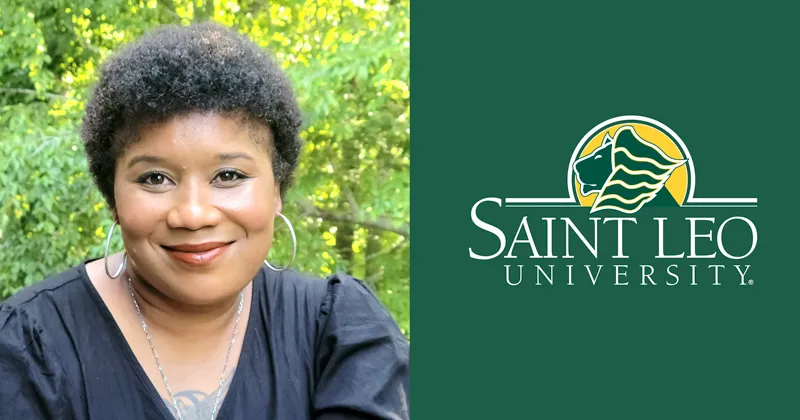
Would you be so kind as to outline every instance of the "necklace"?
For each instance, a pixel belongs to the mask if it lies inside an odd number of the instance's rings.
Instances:
[[[174,409],[178,417],[178,420],[184,420],[178,406],[177,401],[169,385],[161,364],[156,350],[148,330],[147,325],[144,319],[134,293],[130,277],[128,277],[128,287],[139,318],[148,341],[159,371],[162,377],[165,386],[168,392]],[[237,333],[244,300],[244,291],[241,291],[238,306],[233,335],[225,358],[223,370],[220,381],[211,415],[211,420],[213,420],[216,416],[219,402],[231,352]]]

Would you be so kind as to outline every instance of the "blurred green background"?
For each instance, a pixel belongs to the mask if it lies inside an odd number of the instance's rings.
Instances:
[[[295,186],[287,193],[283,212],[292,221],[298,236],[298,254],[293,269],[323,277],[343,270],[369,283],[409,338],[409,0],[281,1],[104,0],[100,1],[0,0],[0,168],[0,301],[21,288],[90,258],[101,257],[112,219],[90,176],[78,133],[84,106],[99,66],[117,48],[160,24],[185,24],[212,19],[239,30],[281,60],[293,82],[307,121],[302,135],[306,143]],[[291,241],[284,225],[277,220],[276,240],[269,261],[281,266],[290,259]],[[118,233],[112,242],[112,250],[123,249]]]

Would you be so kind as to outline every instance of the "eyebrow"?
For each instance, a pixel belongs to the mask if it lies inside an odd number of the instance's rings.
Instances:
[[[133,167],[136,164],[142,162],[158,164],[165,165],[166,159],[160,157],[149,155],[140,155],[132,159],[127,166],[129,168]],[[228,161],[238,159],[245,159],[253,161],[255,160],[248,154],[244,153],[220,153],[217,157],[220,162]]]
[[[244,153],[223,153],[218,155],[218,160],[221,161],[226,161],[238,159],[245,159],[253,161],[255,160],[248,154]]]
[[[159,164],[163,164],[165,161],[165,159],[156,156],[146,155],[141,155],[132,159],[127,166],[129,169],[139,162],[143,162]]]

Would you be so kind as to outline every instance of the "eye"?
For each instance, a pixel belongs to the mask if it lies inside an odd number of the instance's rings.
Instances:
[[[169,180],[164,174],[157,172],[150,172],[141,176],[137,181],[142,184],[156,186],[163,185]]]
[[[602,158],[602,155],[600,154],[596,155],[594,158],[595,160],[598,159]]]
[[[249,178],[240,171],[230,169],[226,169],[219,172],[215,178],[215,182],[228,183],[232,183],[238,181],[245,180],[243,179]]]

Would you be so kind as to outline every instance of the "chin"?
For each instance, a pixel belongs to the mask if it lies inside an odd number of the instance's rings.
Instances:
[[[224,281],[220,282],[220,277],[216,276],[215,278],[197,279],[192,279],[188,281],[186,277],[180,277],[173,279],[166,279],[167,287],[171,290],[170,297],[175,300],[187,305],[198,306],[204,306],[213,305],[237,295],[243,289],[230,282]]]
[[[195,306],[211,306],[230,299],[234,296],[238,295],[238,291],[218,291],[209,291],[207,290],[202,293],[197,293],[201,290],[197,290],[190,294],[181,294],[181,301],[185,304]]]

